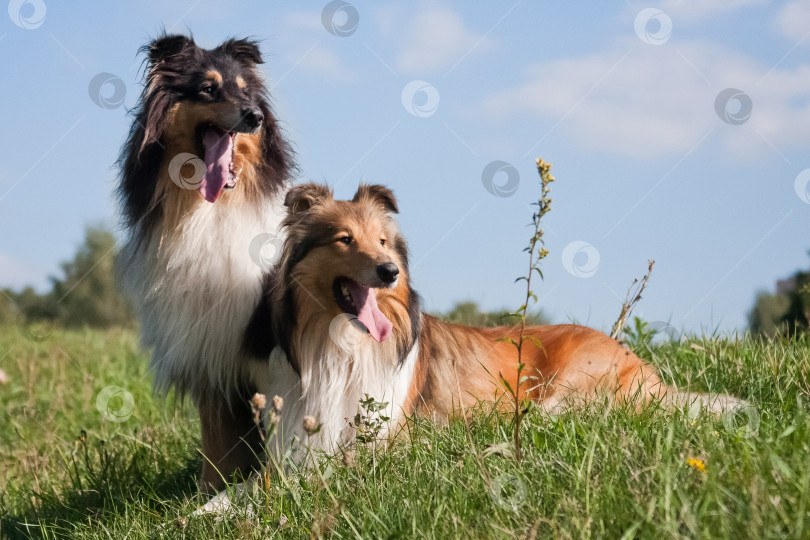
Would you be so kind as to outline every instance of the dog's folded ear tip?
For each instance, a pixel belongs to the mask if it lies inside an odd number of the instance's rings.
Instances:
[[[359,202],[361,199],[366,198],[381,204],[387,212],[397,214],[399,213],[397,200],[392,190],[385,186],[380,184],[361,184],[352,200],[354,202]]]
[[[332,199],[332,192],[327,186],[313,183],[307,183],[290,188],[286,195],[284,204],[288,209],[288,213],[292,215],[307,211],[317,205]]]

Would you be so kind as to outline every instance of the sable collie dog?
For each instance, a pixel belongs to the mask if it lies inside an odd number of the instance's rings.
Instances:
[[[119,190],[127,236],[118,260],[119,277],[140,318],[143,344],[153,349],[152,365],[157,389],[175,388],[179,396],[189,394],[198,406],[201,419],[204,460],[201,484],[217,488],[237,469],[246,472],[260,462],[263,446],[253,423],[246,398],[253,394],[248,375],[249,356],[244,349],[244,330],[262,294],[264,268],[250,254],[251,241],[261,234],[276,234],[283,212],[282,200],[292,165],[291,154],[269,105],[266,89],[257,66],[263,62],[256,41],[231,38],[210,51],[197,46],[191,37],[166,34],[146,45],[146,84],[134,113],[135,119],[119,160],[121,178]]]
[[[614,402],[636,406],[653,399],[670,406],[698,404],[715,412],[742,403],[731,396],[681,393],[663,384],[654,369],[616,341],[595,330],[571,324],[527,327],[523,355],[525,381],[518,383],[516,347],[501,338],[518,339],[518,328],[474,328],[443,322],[420,311],[420,299],[409,284],[408,249],[394,218],[399,208],[392,192],[380,185],[361,185],[352,201],[334,200],[328,188],[310,183],[290,189],[285,199],[288,214],[283,223],[287,235],[273,285],[266,300],[275,311],[271,321],[278,346],[255,375],[260,392],[285,398],[280,422],[268,444],[284,453],[295,438],[313,448],[332,452],[354,441],[352,421],[365,394],[389,405],[381,414],[389,417],[391,426],[415,412],[445,419],[483,401],[511,407],[503,379],[524,398],[530,398],[551,411],[606,393]],[[321,431],[307,435],[301,423],[306,415],[313,416]]]

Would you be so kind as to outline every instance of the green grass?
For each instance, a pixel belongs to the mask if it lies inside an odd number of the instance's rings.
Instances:
[[[637,414],[605,407],[603,403],[553,416],[532,409],[523,420],[524,461],[517,463],[509,456],[512,420],[483,412],[443,427],[418,419],[409,423],[410,436],[386,452],[358,451],[352,463],[326,459],[309,473],[274,479],[269,491],[252,495],[253,516],[245,508],[224,521],[187,516],[207,499],[195,490],[199,462],[199,422],[191,407],[152,397],[145,355],[138,351],[135,335],[122,331],[55,331],[39,342],[12,326],[0,328],[0,365],[10,381],[0,388],[0,527],[4,537],[81,538],[297,538],[315,536],[343,538],[622,538],[736,537],[741,538],[810,538],[810,339],[783,342],[694,338],[641,353],[658,365],[665,379],[699,390],[725,391],[750,401],[756,413],[724,418],[648,408]],[[123,423],[106,419],[97,406],[98,393],[108,386],[122,387],[132,395],[134,408]],[[109,411],[128,412],[120,395],[109,402]],[[690,458],[702,460],[705,472],[687,463]]]

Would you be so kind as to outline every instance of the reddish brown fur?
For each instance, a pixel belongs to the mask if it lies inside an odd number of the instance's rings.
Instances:
[[[289,235],[286,259],[285,284],[279,290],[290,287],[294,290],[296,307],[289,316],[299,322],[292,342],[312,339],[313,326],[302,322],[310,320],[308,313],[326,311],[326,323],[341,311],[334,299],[332,284],[337,277],[346,276],[367,286],[377,287],[369,278],[378,264],[393,260],[400,268],[400,277],[395,288],[376,288],[379,309],[392,321],[400,357],[418,340],[419,354],[407,398],[403,406],[405,414],[421,413],[443,417],[463,411],[481,401],[509,403],[503,379],[523,397],[528,397],[552,409],[604,393],[621,402],[638,402],[663,397],[667,390],[651,367],[630,351],[601,332],[573,324],[526,327],[522,358],[525,367],[520,376],[529,378],[518,386],[518,356],[516,346],[503,339],[519,340],[519,327],[476,328],[447,323],[422,313],[419,336],[412,336],[411,292],[407,267],[407,253],[391,213],[397,210],[392,194],[380,186],[362,186],[353,201],[335,201],[327,188],[315,185],[305,185],[294,189],[287,198],[290,215],[285,222]],[[295,259],[295,242],[309,246],[299,265]],[[337,240],[348,232],[355,240],[351,247]],[[294,363],[297,351],[293,342],[287,351]],[[390,242],[382,247],[380,238],[389,238]],[[288,271],[293,279],[286,281]]]
[[[529,378],[519,386],[520,398],[528,397],[550,409],[578,400],[592,397],[600,391],[613,395],[621,402],[633,401],[637,394],[643,400],[661,397],[664,388],[653,369],[631,352],[601,332],[577,325],[528,326],[521,359],[525,366],[520,376]],[[507,390],[500,378],[504,378],[512,389],[518,388],[517,381],[518,356],[516,346],[503,338],[519,339],[518,327],[474,328],[443,322],[425,314],[420,342],[420,353],[405,409],[407,415],[417,412],[446,416],[474,405],[479,401],[491,401],[509,405]],[[543,345],[538,348],[534,340]]]

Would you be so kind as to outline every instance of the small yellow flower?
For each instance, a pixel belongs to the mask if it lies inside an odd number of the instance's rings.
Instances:
[[[687,464],[697,470],[702,472],[706,472],[706,465],[704,461],[700,459],[692,458],[687,459]]]

